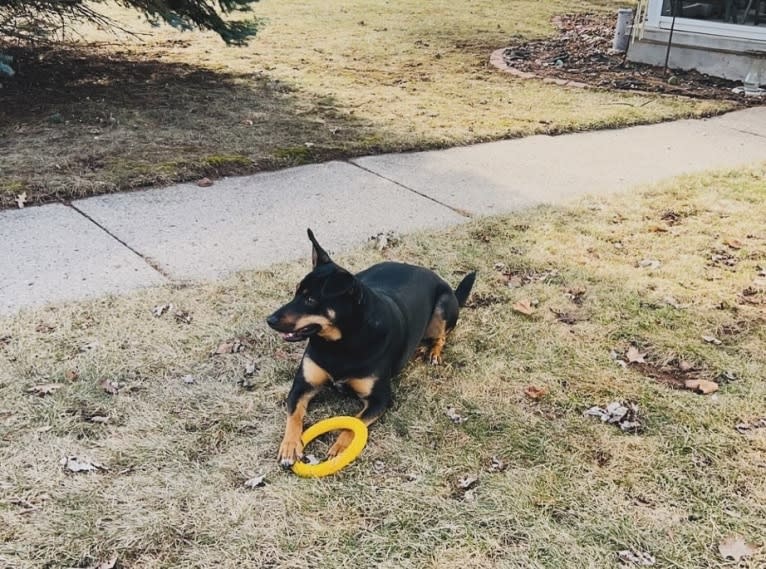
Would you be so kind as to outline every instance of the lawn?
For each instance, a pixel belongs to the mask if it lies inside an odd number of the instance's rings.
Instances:
[[[152,32],[140,41],[80,27],[78,40],[57,49],[12,50],[19,62],[17,79],[4,81],[0,101],[0,207],[16,207],[16,197],[26,192],[27,203],[40,203],[175,181],[240,173],[372,153],[439,147],[542,133],[559,133],[705,115],[731,108],[731,103],[567,88],[509,76],[487,65],[491,51],[514,42],[552,34],[552,16],[573,11],[612,11],[623,4],[610,0],[577,1],[481,0],[462,7],[444,0],[426,2],[354,0],[338,2],[261,0],[254,13],[263,20],[261,32],[248,48],[226,48],[214,34],[178,32],[169,28],[152,29],[132,13],[109,7],[108,13],[136,32]]]
[[[337,258],[356,270],[387,257],[431,266],[454,284],[467,270],[479,270],[476,292],[448,343],[442,367],[413,362],[397,381],[397,403],[373,428],[361,458],[335,477],[305,481],[279,469],[275,460],[285,418],[283,404],[301,348],[281,341],[264,324],[265,315],[288,298],[310,261],[301,262],[238,275],[216,284],[148,289],[125,296],[26,311],[0,323],[0,564],[9,567],[92,567],[116,557],[120,567],[515,567],[618,567],[618,553],[653,556],[656,567],[703,568],[738,566],[720,555],[718,545],[733,535],[761,547],[766,535],[766,331],[766,257],[764,167],[690,177],[617,197],[585,199],[565,208],[543,207],[508,216],[480,219],[444,232],[405,235],[399,245],[382,252],[368,246]],[[614,401],[637,404],[638,430],[626,431],[582,413]],[[329,394],[311,407],[309,421],[356,410],[356,402]],[[59,461],[69,456],[103,465],[94,472],[69,473]],[[706,396],[679,386],[691,379],[714,381],[720,390]],[[761,548],[742,560],[738,567],[764,567],[766,554]],[[211,356],[220,344],[237,338],[244,350]],[[265,486],[247,489],[244,482],[264,474]],[[175,306],[158,318],[151,309],[167,302]],[[459,488],[463,477],[476,477],[471,488]],[[325,441],[308,450],[321,455]]]

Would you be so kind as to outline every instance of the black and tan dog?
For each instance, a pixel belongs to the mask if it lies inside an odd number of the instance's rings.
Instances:
[[[404,367],[422,343],[427,344],[430,363],[439,364],[446,336],[456,325],[459,309],[467,299],[475,279],[475,273],[467,274],[454,292],[448,284],[432,271],[421,267],[391,262],[377,264],[355,275],[336,265],[318,243],[312,232],[307,230],[313,246],[312,257],[313,269],[299,284],[293,299],[267,318],[268,324],[290,342],[309,340],[287,400],[288,419],[278,458],[282,465],[289,466],[302,457],[301,433],[308,403],[321,387],[329,383],[344,385],[363,400],[364,408],[357,416],[368,425],[380,417],[392,401],[391,381]],[[343,451],[351,441],[353,434],[344,430],[329,451],[331,457]]]

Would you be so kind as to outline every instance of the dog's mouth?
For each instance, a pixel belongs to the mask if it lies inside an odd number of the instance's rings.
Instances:
[[[304,340],[317,333],[321,328],[320,324],[310,324],[297,330],[290,332],[280,332],[283,339],[288,342],[295,342]]]

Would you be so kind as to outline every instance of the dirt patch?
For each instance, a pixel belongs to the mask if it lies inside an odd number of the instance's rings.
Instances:
[[[672,70],[667,77],[673,77],[670,84],[664,74],[663,68],[626,61],[625,55],[611,53],[615,22],[614,14],[574,14],[554,17],[553,22],[560,32],[554,37],[512,45],[502,51],[502,61],[510,68],[523,76],[527,74],[563,84],[621,90],[660,93],[715,100],[727,99],[744,106],[763,104],[761,98],[746,98],[731,91],[741,83],[709,76],[695,71]]]

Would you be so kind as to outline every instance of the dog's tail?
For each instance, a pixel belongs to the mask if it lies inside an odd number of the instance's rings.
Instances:
[[[463,307],[468,298],[476,278],[476,272],[474,271],[465,276],[454,291],[454,293],[458,301],[459,306]]]

